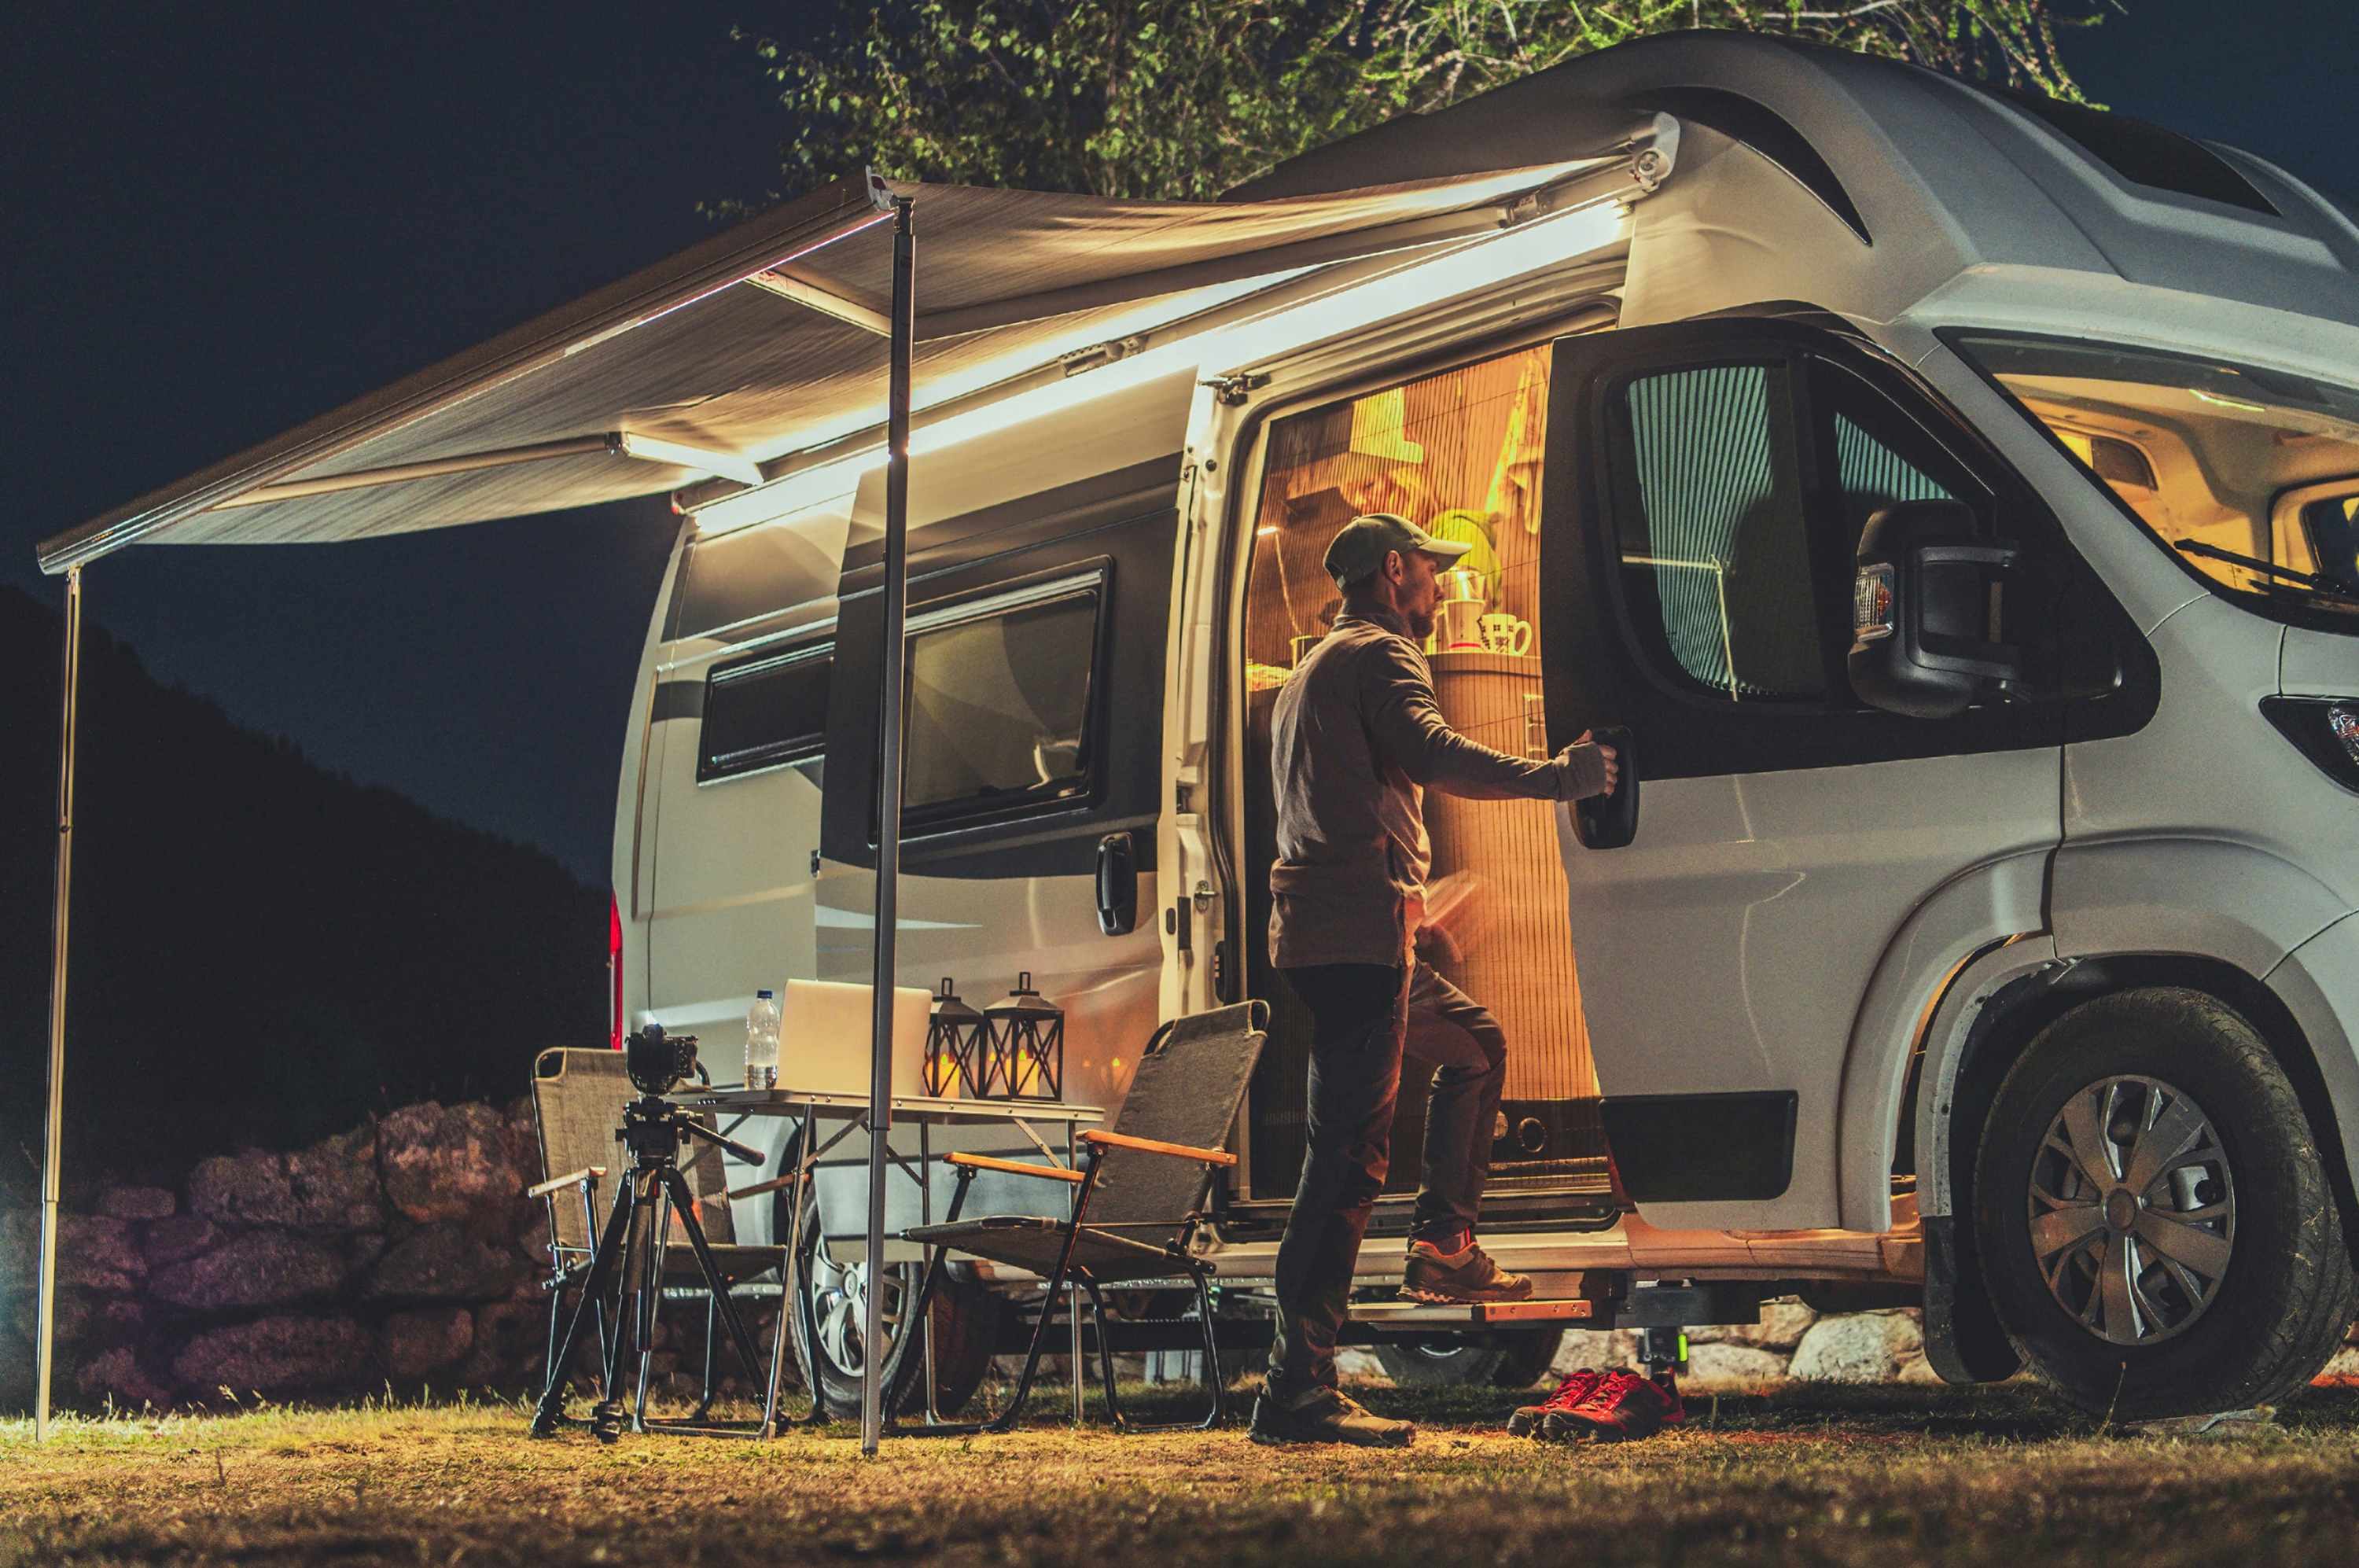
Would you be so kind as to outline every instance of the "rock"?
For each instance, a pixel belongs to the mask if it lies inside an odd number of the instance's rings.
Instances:
[[[147,1266],[131,1225],[124,1220],[103,1216],[60,1214],[57,1246],[57,1279],[60,1286],[118,1293],[132,1292],[147,1276]]]
[[[1903,1360],[1895,1375],[1895,1381],[1904,1384],[1939,1387],[1945,1386],[1945,1381],[1922,1353],[1910,1356]]]
[[[1784,1380],[1788,1376],[1788,1358],[1774,1351],[1752,1345],[1721,1343],[1694,1344],[1691,1340],[1687,1377],[1692,1382],[1748,1385]]]
[[[5,1326],[0,1326],[0,1413],[29,1412],[34,1401],[38,1366],[31,1340]]]
[[[57,1344],[69,1345],[81,1340],[92,1312],[92,1300],[78,1291],[61,1290],[55,1297],[53,1312],[53,1331]],[[10,1327],[29,1343],[37,1336],[38,1301],[36,1290],[28,1289],[10,1299],[6,1320]]]
[[[1756,1324],[1700,1325],[1688,1331],[1691,1345],[1721,1343],[1788,1351],[1799,1345],[1808,1329],[1818,1321],[1819,1314],[1798,1300],[1788,1298],[1763,1302],[1759,1321]]]
[[[425,1226],[391,1248],[376,1265],[365,1292],[371,1298],[426,1301],[479,1302],[508,1296],[527,1269],[511,1248],[486,1244],[455,1223]]]
[[[385,1213],[375,1170],[375,1129],[364,1127],[292,1155],[275,1155],[255,1150],[202,1160],[190,1176],[190,1207],[198,1214],[222,1224],[353,1231],[378,1228]]]
[[[9,1289],[28,1289],[38,1271],[38,1214],[31,1209],[0,1210],[0,1279]]]
[[[351,1272],[343,1255],[332,1244],[277,1231],[255,1231],[236,1237],[218,1248],[159,1269],[149,1288],[154,1298],[179,1306],[214,1310],[280,1305],[332,1295]]]
[[[1922,1333],[1914,1314],[1900,1310],[1823,1318],[1806,1332],[1789,1365],[1789,1374],[1796,1378],[1848,1382],[1877,1382],[1891,1379],[1904,1361],[1921,1351]]]
[[[147,1223],[144,1236],[145,1256],[151,1270],[208,1250],[219,1244],[223,1234],[212,1222],[198,1214],[179,1214]]]
[[[514,1301],[495,1303],[473,1311],[472,1351],[459,1376],[463,1386],[537,1389],[542,1385],[549,1312],[545,1300],[535,1303]],[[580,1361],[586,1367],[597,1355],[595,1334],[585,1334]]]
[[[388,1376],[397,1379],[417,1379],[449,1367],[467,1357],[473,1342],[473,1321],[463,1307],[396,1312],[380,1326],[379,1356]]]
[[[210,1401],[221,1399],[224,1387],[241,1400],[256,1392],[270,1398],[364,1386],[375,1380],[369,1335],[359,1324],[347,1318],[279,1315],[201,1332],[174,1358],[172,1368],[176,1383]]]
[[[1575,1330],[1566,1332],[1549,1368],[1552,1375],[1560,1377],[1576,1369],[1625,1367],[1631,1365],[1636,1353],[1636,1334],[1629,1331]]]
[[[83,1362],[75,1372],[75,1386],[85,1399],[96,1405],[111,1399],[118,1409],[165,1408],[171,1402],[169,1390],[142,1367],[133,1350],[125,1345],[102,1352]]]
[[[128,1221],[158,1220],[176,1214],[178,1204],[177,1196],[169,1190],[152,1186],[116,1186],[108,1188],[102,1193],[98,1206],[101,1214],[113,1218]]]
[[[386,1117],[378,1128],[378,1155],[386,1195],[404,1216],[420,1223],[497,1214],[503,1226],[530,1179],[514,1156],[504,1116],[490,1105],[472,1104],[448,1107],[428,1102],[401,1108]]]

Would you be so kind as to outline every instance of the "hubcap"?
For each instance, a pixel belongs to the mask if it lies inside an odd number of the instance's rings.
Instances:
[[[2117,1076],[2093,1083],[2068,1098],[2033,1158],[2028,1204],[2029,1234],[2035,1259],[2057,1303],[2092,1334],[2115,1345],[2149,1345],[2184,1332],[2214,1301],[2233,1252],[2235,1186],[2224,1150],[2208,1116],[2192,1099],[2166,1083],[2144,1076]]]
[[[808,1279],[818,1348],[834,1370],[848,1379],[861,1376],[866,1363],[865,1334],[868,1280],[864,1264],[838,1265],[829,1258],[826,1247],[806,1241],[804,1278]],[[887,1265],[884,1277],[881,1324],[884,1352],[888,1358],[900,1335],[908,1287],[901,1267]]]

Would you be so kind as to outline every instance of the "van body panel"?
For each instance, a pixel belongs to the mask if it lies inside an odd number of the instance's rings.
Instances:
[[[2049,856],[2044,849],[2007,856],[1965,870],[1939,887],[1909,914],[1869,979],[1845,1062],[1836,1140],[1842,1229],[1882,1232],[1891,1225],[1893,1160],[1913,1050],[1932,1019],[1933,1010],[1967,961],[1991,946],[2038,931],[2043,924]]]
[[[2359,616],[2354,616],[2351,633],[2326,632],[2300,626],[2284,627],[2278,689],[2283,694],[2351,698],[2359,697]]]

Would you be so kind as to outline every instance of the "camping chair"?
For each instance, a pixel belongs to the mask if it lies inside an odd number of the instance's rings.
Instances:
[[[1084,1132],[1087,1162],[1082,1171],[959,1153],[944,1156],[958,1183],[944,1223],[905,1229],[903,1238],[924,1244],[933,1254],[911,1321],[921,1324],[951,1250],[1027,1269],[1044,1278],[1047,1287],[1019,1381],[1006,1409],[987,1421],[896,1428],[909,1436],[1008,1431],[1030,1390],[1060,1298],[1072,1283],[1087,1293],[1096,1325],[1100,1367],[1109,1416],[1117,1431],[1216,1426],[1226,1415],[1209,1283],[1214,1267],[1190,1255],[1190,1240],[1202,1220],[1213,1167],[1234,1167],[1237,1159],[1223,1149],[1266,1033],[1266,1004],[1254,1001],[1167,1023],[1147,1045],[1112,1130]],[[1183,1273],[1193,1284],[1204,1340],[1203,1375],[1211,1409],[1202,1421],[1141,1423],[1126,1420],[1118,1402],[1102,1286],[1173,1277]],[[1073,1188],[1071,1212],[1065,1220],[1022,1214],[961,1219],[974,1177],[985,1171],[1069,1184]]]
[[[556,1049],[542,1052],[536,1064],[532,1095],[544,1178],[526,1193],[543,1200],[549,1212],[551,1273],[542,1285],[550,1297],[547,1378],[553,1383],[564,1371],[556,1365],[565,1292],[587,1276],[608,1203],[601,1189],[609,1162],[622,1160],[615,1136],[625,1103],[636,1096],[619,1051]],[[786,1248],[736,1244],[720,1148],[699,1138],[683,1150],[680,1167],[695,1202],[715,1262],[734,1299],[784,1295]],[[706,1288],[687,1242],[667,1236],[658,1301],[705,1301],[706,1319],[701,1393],[690,1421],[701,1421],[714,1397],[718,1303]],[[614,1301],[595,1303],[602,1366],[610,1364],[623,1301],[634,1281],[618,1279]],[[636,1424],[644,1427],[647,1388],[644,1360],[634,1409]]]

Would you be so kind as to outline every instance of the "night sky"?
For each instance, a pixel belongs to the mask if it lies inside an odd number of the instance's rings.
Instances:
[[[777,34],[792,28],[795,7],[700,4],[446,6],[27,5],[13,8],[0,58],[0,101],[10,105],[0,210],[7,315],[6,508],[0,525],[0,575],[56,601],[62,589],[33,566],[34,542],[695,242],[712,230],[695,202],[768,190],[785,125],[732,21]],[[216,699],[242,724],[291,736],[321,764],[403,791],[437,811],[548,849],[587,881],[605,880],[616,764],[632,674],[674,525],[661,496],[625,506],[352,546],[135,550],[105,560],[85,577],[91,615],[136,648],[154,673]],[[2068,59],[2093,96],[2122,111],[2247,148],[2332,190],[2357,189],[2359,28],[2347,0],[2127,0],[2128,13],[2068,42]]]

